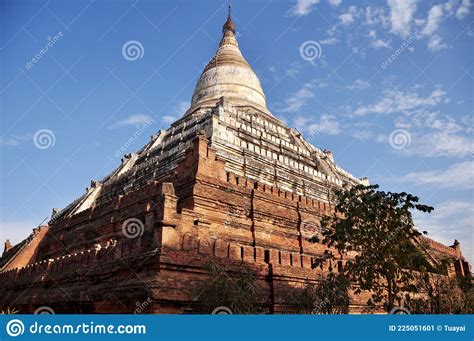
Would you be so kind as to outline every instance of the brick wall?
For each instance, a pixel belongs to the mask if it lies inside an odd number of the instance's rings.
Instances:
[[[263,290],[262,299],[268,312],[289,312],[286,300],[289,292],[309,281],[316,281],[327,274],[330,266],[337,271],[337,264],[325,264],[321,267],[312,268],[315,261],[327,247],[317,243],[309,243],[308,239],[318,232],[319,221],[325,215],[334,214],[334,206],[307,196],[294,194],[235,174],[226,169],[226,165],[209,145],[205,136],[200,134],[182,161],[172,173],[126,192],[72,216],[55,222],[25,257],[14,269],[0,273],[0,309],[11,305],[25,312],[31,312],[39,305],[51,306],[59,312],[132,313],[138,303],[150,299],[147,312],[162,313],[195,312],[196,308],[192,290],[198,282],[205,278],[205,266],[211,257],[229,265],[245,262],[259,275],[259,282]],[[123,232],[123,223],[130,218],[140,219],[143,225],[143,232],[135,238],[127,238]],[[363,296],[353,297],[353,311],[363,311]],[[437,246],[438,251],[453,255],[452,251]]]

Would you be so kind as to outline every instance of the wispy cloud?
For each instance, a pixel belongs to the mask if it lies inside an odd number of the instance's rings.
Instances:
[[[421,33],[424,35],[431,35],[436,32],[443,17],[443,9],[442,5],[435,5],[429,10],[428,15],[426,22],[426,24]]]
[[[389,31],[405,39],[414,33],[417,39],[425,38],[428,50],[434,52],[453,47],[445,42],[439,31],[441,23],[447,18],[457,18],[461,20],[469,15],[472,5],[471,0],[449,0],[444,3],[432,5],[427,12],[417,14],[417,0],[387,0],[386,6],[382,3],[367,6],[359,5],[348,6],[337,15],[338,21],[331,26],[327,33],[327,37],[319,41],[321,45],[334,45],[343,40],[344,29],[348,27],[354,27],[353,24],[357,22],[359,26],[354,32],[347,32],[350,39],[354,39],[354,36],[359,37],[364,34],[360,32],[365,27],[370,27],[385,32]],[[298,0],[289,11],[290,15],[297,16],[305,16],[311,13],[320,0]],[[376,36],[374,30],[369,31],[370,43],[366,45],[376,49],[385,48],[390,48],[391,41],[386,35]],[[366,50],[363,46],[355,48],[356,53],[365,56]],[[341,0],[328,0],[330,5],[336,7],[341,5]],[[414,46],[408,49],[413,50]]]
[[[170,125],[178,119],[178,117],[169,115],[166,115],[162,116],[162,121],[166,124]]]
[[[470,11],[471,4],[470,0],[462,0],[461,6],[456,10],[456,16],[458,19],[462,19],[468,15]]]
[[[384,48],[390,48],[390,42],[382,39],[375,39],[371,42],[371,46],[375,48],[375,49]]]
[[[437,105],[447,100],[446,91],[439,89],[435,89],[429,96],[425,97],[420,96],[418,93],[409,91],[405,92],[397,90],[386,90],[383,97],[373,104],[365,105],[360,106],[354,110],[353,114],[361,116],[373,113],[380,114],[403,113],[409,113],[413,111]]]
[[[309,14],[313,9],[315,5],[319,3],[319,0],[298,0],[294,6],[289,10],[289,14],[292,16],[305,16]]]
[[[352,90],[361,90],[366,89],[370,87],[370,82],[364,80],[358,79],[351,84],[344,87],[347,89]]]
[[[369,130],[356,130],[351,134],[353,138],[354,138],[361,141],[367,141],[373,139],[373,132]]]
[[[411,141],[407,147],[396,152],[409,156],[434,157],[465,157],[474,154],[474,140],[472,136],[472,121],[465,117],[455,118],[449,115],[440,113],[440,105],[448,103],[450,100],[443,89],[435,89],[429,95],[423,96],[413,89],[408,91],[392,90],[386,90],[383,97],[378,99],[375,103],[360,106],[352,110],[348,108],[349,117],[355,118],[372,114],[392,115],[396,128],[407,130]],[[377,138],[376,141],[386,143],[388,138]]]
[[[412,134],[412,143],[408,149],[404,151],[407,155],[417,155],[423,157],[465,157],[470,155],[474,155],[474,141],[472,136],[467,136],[457,133],[446,131],[435,131],[437,132],[432,132],[417,134]]]
[[[4,137],[0,137],[0,146],[2,146],[10,148],[16,147],[23,143],[32,139],[33,135],[34,134],[26,133],[28,134],[16,135],[11,135]]]
[[[350,6],[347,11],[339,16],[340,21],[342,25],[347,25],[351,24],[360,16],[361,12],[356,6]]]
[[[406,116],[400,116],[396,118],[396,127],[409,130],[412,142],[409,148],[401,151],[408,155],[416,155],[422,157],[465,157],[470,155],[474,155],[474,139],[472,134],[473,128],[473,123],[470,117],[462,117],[455,118],[448,115],[443,115],[438,111],[431,111],[424,109],[420,109],[415,111],[410,111]]]
[[[448,48],[448,45],[442,42],[442,38],[438,35],[434,34],[436,35],[431,36],[428,42],[428,50],[435,52],[439,51],[443,49]]]
[[[448,45],[442,42],[442,38],[436,33],[439,27],[441,22],[444,18],[445,11],[442,9],[447,7],[447,5],[435,5],[429,10],[427,18],[425,21],[426,23],[421,32],[421,35],[429,38],[428,41],[428,50],[435,52],[443,49],[448,48]]]
[[[342,2],[342,0],[328,0],[329,4],[334,7],[338,7]]]
[[[414,14],[416,11],[416,0],[388,0],[387,2],[390,9],[390,13],[391,29],[392,32],[399,35],[404,38],[408,37],[411,31],[411,26],[413,19]]]
[[[470,190],[474,188],[474,161],[467,161],[459,163],[453,165],[447,169],[443,170],[438,170],[410,173],[399,179],[404,182],[409,182],[416,185],[427,186],[433,186],[445,189],[454,190]]]
[[[314,97],[313,90],[315,86],[311,83],[305,83],[299,90],[294,93],[289,97],[284,100],[284,106],[279,110],[283,112],[293,113],[299,111],[308,101],[310,99]]]
[[[110,128],[114,128],[128,126],[140,126],[146,124],[148,124],[153,121],[153,119],[150,115],[146,114],[138,113],[127,117],[119,121],[111,126]]]
[[[380,25],[384,29],[389,27],[390,22],[390,18],[389,17],[386,13],[385,8],[381,7],[377,7],[367,6],[365,9],[365,19],[364,24],[370,26]]]
[[[340,42],[340,40],[334,37],[330,37],[319,41],[320,44],[323,45],[334,45]]]
[[[190,102],[188,101],[180,101],[176,103],[175,104],[170,111],[171,115],[165,115],[161,117],[162,121],[167,124],[171,124],[177,120],[185,114],[186,110],[188,110],[190,106]]]
[[[285,113],[293,113],[297,112],[304,106],[308,103],[310,99],[314,97],[314,91],[317,89],[322,89],[327,87],[329,85],[327,83],[319,79],[314,79],[302,85],[300,89],[288,96],[283,102],[276,105],[276,110]]]
[[[377,34],[375,30],[370,30],[368,34],[368,36],[371,40],[370,46],[376,49],[383,48],[390,48],[390,41],[378,38]]]
[[[187,101],[180,101],[176,103],[172,110],[174,114],[180,117],[181,116],[189,109],[191,102],[186,100]]]
[[[293,126],[301,132],[308,135],[308,137],[312,137],[316,135],[338,135],[341,131],[341,127],[339,122],[335,116],[327,114],[323,114],[318,120],[312,117],[297,116],[293,121]]]

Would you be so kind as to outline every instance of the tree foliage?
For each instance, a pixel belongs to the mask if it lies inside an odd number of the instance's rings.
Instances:
[[[196,286],[193,294],[202,305],[207,313],[211,313],[216,307],[227,307],[235,314],[253,314],[261,312],[261,306],[259,300],[259,288],[257,284],[257,276],[252,269],[243,262],[236,266],[225,265],[218,263],[211,259],[206,266],[206,279]]]
[[[411,313],[426,314],[472,314],[474,311],[474,287],[470,276],[463,277],[451,278],[434,274],[426,274],[418,274],[421,278],[416,282],[419,283],[418,290],[421,294],[408,295],[407,293],[404,304],[410,308]]]
[[[315,283],[307,283],[303,289],[293,291],[293,293],[290,297],[291,304],[294,305],[297,313],[326,314],[347,314],[349,311],[349,292],[350,282],[343,276],[335,274],[331,271],[328,276]]]
[[[364,291],[372,291],[372,298],[367,302],[369,306],[382,303],[389,312],[403,297],[403,292],[409,289],[415,279],[414,270],[425,271],[430,266],[426,259],[425,254],[419,244],[418,238],[421,234],[414,226],[411,211],[431,212],[434,208],[418,203],[420,198],[404,192],[398,193],[379,191],[377,185],[368,186],[358,185],[348,189],[340,190],[335,192],[337,200],[335,215],[322,219],[323,241],[328,247],[332,256],[347,260],[343,270],[344,275],[356,286],[355,294]]]

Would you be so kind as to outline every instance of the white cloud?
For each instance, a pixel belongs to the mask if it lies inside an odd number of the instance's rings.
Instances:
[[[439,34],[437,34],[440,24],[444,17],[453,15],[454,11],[455,2],[451,0],[443,5],[436,5],[431,8],[428,13],[427,19],[419,24],[424,26],[421,32],[421,36],[424,36],[429,38],[427,47],[429,51],[436,52],[449,47],[446,43],[443,42]]]
[[[313,91],[315,86],[312,82],[304,84],[298,91],[294,93],[289,97],[284,100],[284,106],[279,111],[293,113],[299,111],[308,101],[310,99],[314,97]]]
[[[111,125],[112,128],[124,126],[140,126],[144,124],[148,124],[153,121],[153,119],[150,115],[138,113],[133,115],[132,115],[124,119],[119,121],[112,126]]]
[[[314,97],[314,90],[326,88],[329,85],[323,81],[319,79],[315,79],[306,83],[297,91],[284,100],[284,104],[277,105],[277,110],[282,112],[293,113],[299,111],[310,99]]]
[[[314,119],[309,117],[297,116],[293,121],[294,126],[301,132],[308,135],[309,137],[313,137],[320,134],[329,135],[338,135],[341,131],[340,123],[334,115],[324,114],[319,118],[319,121],[315,121]]]
[[[400,181],[412,183],[416,185],[429,186],[433,186],[445,189],[454,190],[470,190],[474,188],[474,161],[466,161],[455,164],[445,170],[437,170],[421,172],[416,172],[410,173],[400,179],[402,180]]]
[[[469,14],[471,5],[470,0],[463,0],[461,5],[456,11],[456,16],[458,19],[462,19]]]
[[[286,75],[293,77],[294,77],[299,73],[302,68],[303,67],[301,63],[297,62],[294,62],[290,64],[290,69],[289,67],[286,71]]]
[[[441,89],[436,89],[427,96],[423,97],[412,90],[406,92],[390,90],[384,92],[384,96],[373,104],[359,106],[352,112],[350,108],[346,109],[355,116],[362,116],[372,114],[392,114],[395,120],[396,128],[408,130],[411,140],[411,144],[398,152],[405,155],[428,157],[465,157],[474,154],[474,140],[472,136],[472,122],[463,118],[456,119],[448,115],[442,115],[437,111],[432,109],[442,104],[450,102],[446,92]],[[378,142],[387,143],[387,138],[377,139]]]
[[[377,25],[381,24],[383,28],[387,28],[388,27],[390,22],[390,18],[389,17],[385,15],[385,11],[384,8],[380,7],[376,7],[374,8],[370,6],[367,6],[365,10],[365,24],[371,26]]]
[[[436,34],[432,36],[431,36],[428,43],[428,49],[431,51],[435,52],[448,48],[448,45],[442,42],[442,38]]]
[[[386,114],[397,113],[409,113],[414,110],[437,105],[447,100],[445,91],[440,89],[435,89],[428,97],[421,97],[415,92],[405,92],[394,90],[389,90],[384,92],[384,97],[377,102],[373,104],[357,107],[354,112],[355,115],[366,115],[372,113]]]
[[[357,79],[350,85],[345,86],[346,89],[353,90],[362,90],[370,87],[370,83],[368,81],[360,80],[362,79]]]
[[[318,42],[322,45],[334,45],[340,42],[340,41],[337,37],[340,32],[339,33],[338,26],[336,25],[332,25],[326,32],[327,36],[328,37]]]
[[[472,138],[452,132],[444,131],[440,131],[436,132],[431,132],[412,137],[412,143],[407,151],[407,154],[417,155],[425,157],[465,157],[474,154],[474,141]]]
[[[422,31],[422,34],[425,35],[429,36],[435,33],[438,28],[443,16],[443,10],[442,5],[435,5],[430,9],[426,23],[426,24]]]
[[[338,34],[339,32],[337,24],[332,26],[325,32],[329,35],[328,36],[332,37]]]
[[[26,133],[28,134],[18,135],[12,135],[5,137],[0,137],[0,146],[3,146],[11,148],[19,145],[22,143],[32,139],[32,134]]]
[[[322,45],[334,45],[340,42],[340,40],[336,38],[332,37],[328,38],[327,38],[323,40],[321,40],[318,42]]]
[[[342,0],[328,0],[329,4],[334,7],[335,7],[339,6],[342,2]]]
[[[414,21],[417,26],[421,26],[425,25],[426,21],[425,19],[417,18],[418,19],[414,19]]]
[[[454,3],[449,0],[446,4],[442,5],[435,5],[429,10],[427,18],[424,22],[426,23],[421,32],[421,36],[429,37],[428,44],[427,46],[429,51],[436,52],[449,47],[448,45],[442,42],[442,38],[436,33],[442,20],[444,19],[445,14],[444,9],[447,13],[446,14],[448,17],[453,10]]]
[[[171,124],[177,120],[179,118],[174,116],[169,115],[165,115],[162,117],[162,121],[167,124]]]
[[[337,119],[334,115],[329,115],[325,114],[321,116],[319,124],[320,126],[320,133],[323,134],[333,135],[337,135],[341,132],[340,125]]]
[[[371,46],[377,49],[380,48],[390,48],[390,42],[382,39],[376,39],[371,42]]]
[[[370,30],[368,33],[368,37],[372,38],[371,39],[371,43],[370,45],[376,49],[381,48],[390,48],[390,41],[387,41],[382,39],[378,39],[377,36],[377,32],[374,30]]]
[[[416,0],[388,0],[387,2],[390,9],[391,31],[396,34],[398,34],[404,38],[408,37],[410,33],[411,29],[411,24],[413,20],[413,16],[416,10]]]
[[[406,116],[401,116],[397,118],[396,125],[399,128],[428,128],[436,130],[441,131],[452,133],[463,131],[467,133],[471,133],[470,128],[473,125],[467,121],[462,120],[462,126],[453,118],[447,115],[440,117],[439,111],[420,110],[415,112],[410,112],[410,114]]]
[[[309,14],[313,9],[315,5],[319,3],[319,0],[298,0],[296,4],[289,10],[290,15],[295,16],[305,16]]]
[[[361,141],[365,141],[369,140],[373,138],[373,132],[369,130],[356,130],[356,131],[352,133],[352,137],[356,139]]]
[[[444,5],[444,10],[451,16],[454,12],[454,8],[457,6],[458,0],[448,0]]]
[[[313,80],[313,85],[314,83],[315,87],[321,89],[329,87],[327,86],[329,85],[325,82],[321,80],[317,79],[318,80]]]
[[[354,22],[355,20],[359,15],[360,14],[359,11],[356,6],[350,6],[347,12],[340,15],[339,18],[341,22],[342,25],[348,25]]]
[[[161,117],[161,119],[165,124],[169,124],[169,125],[173,123],[185,114],[185,112],[189,109],[190,105],[190,101],[178,101],[180,102],[176,102],[174,106],[172,107],[169,115],[165,115]],[[275,67],[271,67],[269,68],[273,68]],[[271,71],[274,72],[275,70]]]
[[[188,101],[180,101],[176,103],[176,104],[173,108],[173,114],[179,117],[183,116],[186,111],[190,108],[191,103]]]

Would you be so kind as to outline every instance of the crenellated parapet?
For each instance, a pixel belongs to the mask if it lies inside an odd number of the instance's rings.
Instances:
[[[423,236],[419,237],[421,241],[428,244],[431,249],[439,252],[446,255],[447,256],[451,256],[457,258],[461,258],[462,256],[460,249],[457,249],[453,247],[447,246],[430,238]]]

